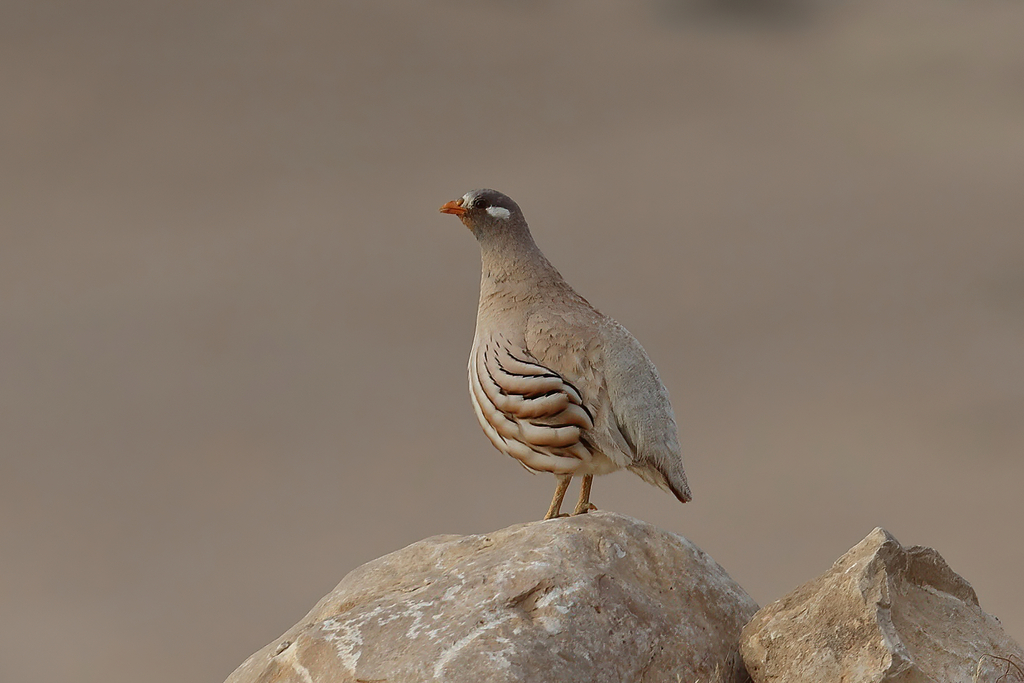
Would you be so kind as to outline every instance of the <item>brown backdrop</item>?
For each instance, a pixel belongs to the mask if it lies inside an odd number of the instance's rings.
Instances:
[[[474,187],[494,186],[520,201],[546,254],[586,297],[630,328],[648,349],[675,399],[695,501],[685,507],[626,473],[596,481],[594,502],[686,535],[712,554],[762,605],[819,573],[878,524],[906,543],[936,546],[1017,639],[1024,638],[1022,507],[1024,421],[1024,5],[1013,2],[617,1],[247,2],[50,2],[4,3],[0,40],[0,679],[14,681],[216,681],[292,623],[354,566],[431,534],[484,532],[541,516],[554,486],[550,477],[532,476],[489,446],[470,411],[465,376],[477,296],[478,252],[470,234],[436,207]]]

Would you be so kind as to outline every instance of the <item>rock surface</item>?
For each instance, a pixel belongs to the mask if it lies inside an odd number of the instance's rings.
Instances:
[[[431,537],[361,566],[349,574],[294,627],[248,659],[227,679],[228,683],[291,681],[306,683],[448,681],[672,682],[683,681],[739,682],[749,680],[739,658],[738,640],[741,629],[758,607],[714,560],[686,539],[623,515],[600,511],[586,515],[518,525],[488,535]]]
[[[951,570],[935,549],[918,546],[903,548],[893,536],[879,527],[839,559],[828,572],[760,610],[742,632],[740,652],[755,683],[782,681],[789,683],[830,681],[859,682],[974,682],[980,658],[984,660],[977,681],[994,681],[1007,670],[1006,662],[991,657],[1016,658],[1017,665],[1024,665],[1024,651],[1004,633],[998,621],[982,610],[970,583]]]

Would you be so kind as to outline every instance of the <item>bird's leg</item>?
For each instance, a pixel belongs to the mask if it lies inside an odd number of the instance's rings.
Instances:
[[[590,494],[592,485],[593,475],[584,475],[581,486],[579,500],[572,514],[577,515],[598,509],[590,501]]]
[[[548,511],[544,518],[546,520],[554,518],[559,516],[560,508],[566,492],[572,478],[572,474],[560,474],[556,476],[558,481],[554,495]]]

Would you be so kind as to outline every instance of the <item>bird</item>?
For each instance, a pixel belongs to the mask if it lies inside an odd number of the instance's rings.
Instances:
[[[476,238],[481,250],[481,281],[475,333],[468,365],[471,403],[484,434],[499,451],[513,457],[530,471],[554,473],[558,482],[544,520],[560,517],[563,500],[573,476],[583,477],[573,516],[597,509],[590,501],[593,478],[625,468],[685,503],[692,498],[683,466],[677,426],[668,391],[643,347],[622,325],[597,310],[567,283],[537,246],[520,206],[505,194],[491,189],[476,189],[439,207],[441,213],[457,216]]]

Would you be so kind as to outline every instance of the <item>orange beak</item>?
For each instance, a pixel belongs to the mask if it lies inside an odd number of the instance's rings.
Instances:
[[[463,199],[459,199],[450,201],[444,204],[439,210],[442,213],[455,215],[460,217],[466,213],[467,209],[462,206],[463,202]]]

